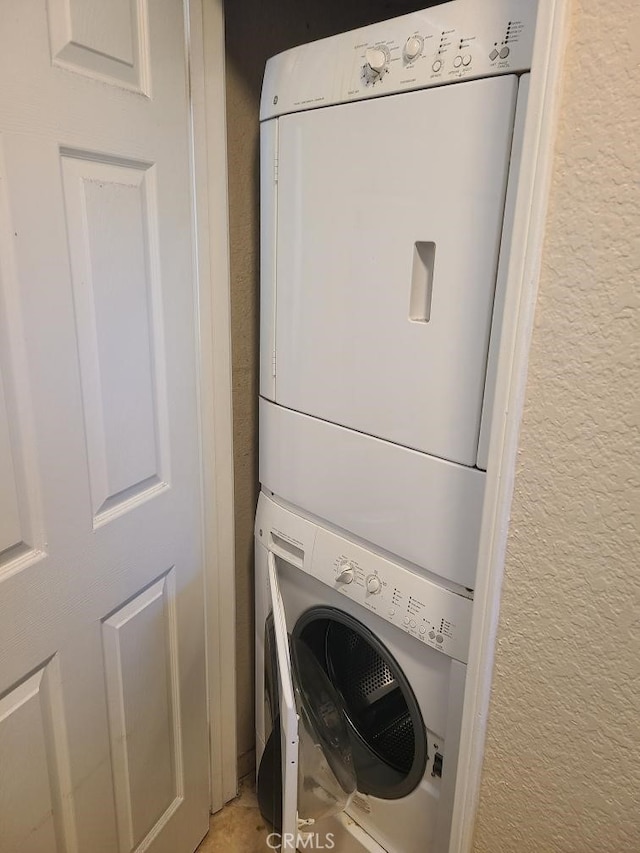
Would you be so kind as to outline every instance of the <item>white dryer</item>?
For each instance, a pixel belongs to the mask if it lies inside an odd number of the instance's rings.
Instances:
[[[323,847],[351,853],[447,853],[452,811],[472,606],[469,598],[442,588],[409,568],[261,494],[256,521],[256,719],[259,800],[275,818],[285,850]],[[335,699],[297,680],[291,669],[290,655],[301,642],[337,695]],[[336,718],[336,706],[344,718],[350,749],[346,770],[340,770],[340,727]],[[354,770],[356,792],[349,784],[350,767]],[[315,729],[310,747],[305,744],[310,728]]]
[[[497,0],[479,5],[469,0],[456,1],[287,51],[267,63],[261,105],[261,266],[260,479],[264,486],[284,499],[456,583],[473,589],[489,434],[493,376],[499,340],[501,285],[508,255],[510,193],[514,193],[537,3],[526,0]]]

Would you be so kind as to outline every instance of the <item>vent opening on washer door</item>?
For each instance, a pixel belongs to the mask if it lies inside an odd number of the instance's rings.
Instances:
[[[359,792],[387,799],[396,799],[407,795],[415,788],[423,777],[428,756],[425,725],[416,699],[407,679],[392,655],[368,628],[345,612],[332,607],[315,607],[302,614],[293,633],[307,644],[318,660],[341,697],[348,720]]]

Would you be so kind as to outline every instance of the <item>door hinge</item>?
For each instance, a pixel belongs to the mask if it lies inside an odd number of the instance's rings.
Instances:
[[[277,155],[274,159],[274,183],[277,184],[278,182],[278,175],[279,161]]]
[[[272,376],[275,377],[276,375],[276,362],[277,360],[276,351],[274,348],[272,356]]]

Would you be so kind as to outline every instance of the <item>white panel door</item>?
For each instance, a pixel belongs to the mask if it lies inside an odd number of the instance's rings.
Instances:
[[[208,828],[208,745],[206,712],[203,574],[188,86],[184,10],[182,0],[0,0],[0,850],[4,853],[125,853],[191,853]]]
[[[286,407],[447,459],[469,465],[475,465],[517,84],[516,76],[503,76],[284,116],[278,121],[275,400]]]

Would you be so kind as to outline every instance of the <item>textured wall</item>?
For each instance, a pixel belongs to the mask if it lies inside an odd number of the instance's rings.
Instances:
[[[574,6],[540,291],[533,337],[502,602],[487,744],[474,849],[480,853],[606,853],[638,853],[640,846],[640,294],[637,281],[640,263],[640,81],[638,73],[640,18],[637,0],[578,0]]]
[[[257,379],[259,240],[258,204],[258,112],[261,82],[266,58],[295,45],[432,5],[428,0],[269,0],[230,0],[225,4],[227,55],[227,108],[229,183],[234,448],[236,512],[238,734],[239,768],[241,773],[250,770],[254,741],[253,718],[253,537],[253,518],[257,497]]]

